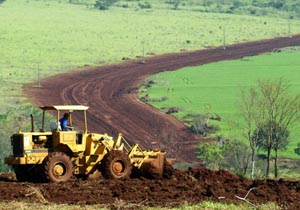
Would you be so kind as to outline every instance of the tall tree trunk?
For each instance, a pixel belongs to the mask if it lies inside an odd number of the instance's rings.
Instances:
[[[273,127],[272,129],[272,124],[267,126],[269,126],[268,132],[267,147],[267,165],[266,174],[266,178],[269,178],[270,164],[270,160],[272,145],[272,133]]]
[[[270,162],[270,160],[271,148],[272,147],[268,146],[267,151],[267,165],[266,174],[266,178],[269,178]]]
[[[251,179],[254,179],[255,166],[255,162],[256,150],[254,148],[250,148],[252,149],[251,160],[252,165],[251,170]]]
[[[275,172],[275,178],[279,177],[278,176],[278,172],[277,163],[278,157],[277,152],[278,150],[277,145],[274,149],[275,153],[275,161],[274,166],[275,170],[274,168]]]

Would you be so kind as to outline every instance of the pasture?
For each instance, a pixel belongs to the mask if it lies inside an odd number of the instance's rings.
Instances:
[[[139,56],[146,56],[212,47],[228,44],[288,35],[290,26],[291,33],[300,33],[300,23],[296,20],[289,20],[282,18],[261,17],[207,13],[203,13],[192,10],[147,9],[112,7],[108,10],[102,11],[83,5],[74,5],[61,1],[6,0],[0,7],[1,14],[0,19],[0,79],[1,83],[0,94],[2,96],[0,113],[5,112],[10,107],[25,102],[21,96],[22,84],[39,80],[48,76],[74,70],[84,67],[120,62],[125,59],[133,59]]]
[[[239,108],[241,89],[257,85],[258,80],[275,80],[282,78],[288,80],[291,85],[291,91],[296,94],[300,94],[300,76],[299,72],[300,60],[299,61],[300,53],[299,48],[294,48],[288,48],[282,52],[267,53],[259,56],[245,57],[239,60],[221,62],[195,67],[187,67],[177,71],[160,73],[147,79],[154,81],[154,85],[147,91],[152,105],[160,109],[164,109],[167,107],[175,107],[179,108],[180,112],[175,114],[176,116],[184,121],[187,116],[192,116],[196,114],[218,114],[221,118],[221,122],[213,121],[209,122],[221,128],[219,131],[212,135],[231,138],[242,139],[244,135],[242,127],[243,123],[239,112]],[[299,127],[295,127],[291,132],[291,137],[288,149],[279,153],[280,157],[289,158],[300,158],[293,152],[299,142]],[[158,100],[163,98],[165,100]]]

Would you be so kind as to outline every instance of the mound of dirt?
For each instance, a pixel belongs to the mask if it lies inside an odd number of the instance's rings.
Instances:
[[[103,179],[91,181],[87,181],[75,179],[65,183],[49,183],[45,184],[27,183],[22,183],[14,181],[9,181],[12,176],[7,174],[0,176],[0,198],[3,202],[12,200],[16,201],[35,202],[46,202],[62,204],[104,204],[112,209],[117,202],[122,200],[133,205],[137,205],[163,207],[172,207],[179,206],[183,204],[197,204],[206,200],[228,203],[238,203],[249,202],[254,205],[269,202],[274,202],[286,209],[299,209],[300,182],[288,180],[258,180],[252,181],[235,175],[224,170],[218,171],[214,171],[203,168],[197,168],[184,171],[168,168],[168,175],[160,179],[147,179],[143,177],[124,180],[107,180]]]

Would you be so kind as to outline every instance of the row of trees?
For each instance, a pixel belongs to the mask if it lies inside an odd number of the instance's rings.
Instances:
[[[126,8],[130,6],[137,6],[143,9],[145,8],[149,9],[152,8],[152,3],[156,5],[159,4],[167,4],[171,6],[170,8],[175,10],[180,9],[186,7],[193,7],[197,8],[197,10],[205,12],[226,13],[231,13],[259,15],[268,15],[269,13],[273,14],[277,11],[283,11],[288,13],[288,17],[299,16],[300,10],[300,3],[296,0],[232,0],[204,0],[200,1],[196,0],[166,0],[162,1],[128,0],[123,1],[117,0],[69,0],[69,3],[78,4],[85,4],[88,6],[94,5],[95,8],[102,10],[107,10],[112,5],[118,2],[120,3],[117,5]]]
[[[251,179],[256,177],[256,162],[259,151],[266,151],[266,160],[265,177],[269,178],[270,171],[271,155],[274,159],[274,176],[278,178],[278,151],[286,149],[289,142],[290,130],[299,124],[300,110],[300,95],[292,95],[289,91],[290,84],[284,78],[277,81],[273,81],[267,80],[258,82],[258,86],[247,89],[242,89],[241,94],[240,109],[245,123],[243,127],[244,133],[244,137],[248,140],[248,145],[241,141],[235,140],[232,141],[219,139],[217,143],[209,144],[201,144],[197,149],[198,157],[202,160],[206,166],[214,169],[218,169],[222,168],[230,170],[241,175],[245,175],[249,170]]]

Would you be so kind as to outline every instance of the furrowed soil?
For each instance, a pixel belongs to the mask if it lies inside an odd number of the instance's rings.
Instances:
[[[1,174],[0,189],[0,200],[24,200],[30,202],[48,202],[70,204],[106,204],[113,208],[116,201],[122,200],[134,204],[137,209],[139,205],[158,206],[176,206],[188,203],[195,204],[208,200],[230,203],[239,203],[248,201],[256,205],[261,203],[274,202],[286,209],[300,209],[300,180],[250,180],[239,177],[226,171],[212,171],[201,167],[195,156],[194,149],[196,144],[201,141],[209,141],[193,134],[179,121],[172,116],[161,112],[137,99],[137,89],[147,76],[163,71],[175,70],[187,66],[194,66],[223,60],[238,59],[244,57],[272,51],[285,46],[300,46],[300,36],[295,36],[291,38],[279,38],[254,42],[238,44],[227,46],[225,51],[222,47],[190,52],[177,53],[132,60],[112,65],[83,69],[75,73],[63,74],[44,79],[41,83],[42,88],[33,88],[34,84],[29,84],[24,87],[24,93],[35,105],[70,104],[81,104],[89,106],[88,121],[89,132],[107,133],[115,137],[120,131],[130,143],[138,143],[144,148],[150,148],[153,141],[159,141],[161,147],[168,152],[168,156],[176,158],[177,162],[192,163],[194,167],[186,171],[177,170],[170,167],[165,171],[163,178],[157,179],[147,179],[142,177],[123,180],[103,180],[89,181],[74,179],[68,182],[58,184],[52,183],[46,184],[42,183],[22,183],[14,181],[10,174]],[[75,116],[74,121],[79,121],[79,116]],[[163,141],[168,136],[169,142]]]

